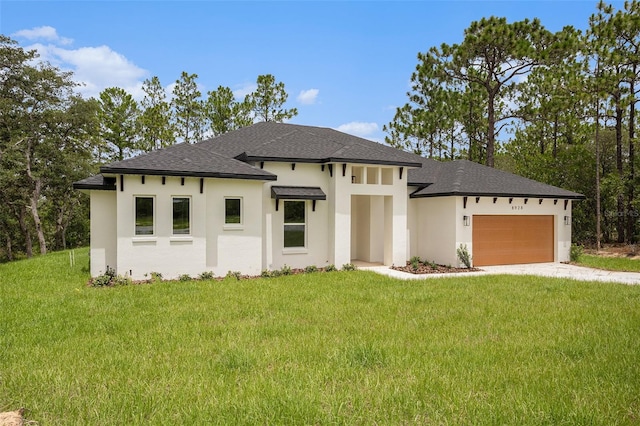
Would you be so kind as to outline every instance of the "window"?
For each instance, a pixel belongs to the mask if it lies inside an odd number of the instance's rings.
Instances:
[[[154,235],[154,197],[135,197],[135,235]]]
[[[190,198],[186,197],[173,197],[173,235],[186,235],[190,234]]]
[[[306,201],[284,201],[284,248],[296,248],[305,247],[305,219]]]
[[[238,225],[242,224],[241,207],[241,198],[225,198],[225,224],[234,224]]]

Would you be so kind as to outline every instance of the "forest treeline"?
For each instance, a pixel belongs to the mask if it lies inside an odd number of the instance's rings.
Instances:
[[[459,44],[435,46],[419,54],[406,105],[398,108],[392,121],[384,126],[389,145],[442,160],[465,158],[584,194],[587,200],[575,202],[572,216],[574,243],[638,242],[640,228],[636,144],[636,109],[640,75],[640,2],[633,0],[617,10],[605,3],[597,4],[584,32],[568,26],[553,34],[536,19],[509,23],[505,18],[492,17],[471,23]],[[37,52],[24,50],[13,39],[0,34],[0,261],[61,249],[89,244],[89,197],[72,189],[72,183],[97,172],[100,165],[181,142],[190,143],[262,121],[284,121],[298,114],[296,108],[284,108],[288,97],[284,84],[270,74],[257,76],[256,90],[239,101],[229,87],[221,86],[204,94],[198,90],[197,74],[181,73],[169,94],[156,76],[143,82],[143,98],[138,101],[124,89],[112,86],[89,100],[79,95],[72,75],[37,59]]]

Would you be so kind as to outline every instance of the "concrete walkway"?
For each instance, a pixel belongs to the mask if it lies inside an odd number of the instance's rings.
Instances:
[[[588,281],[610,282],[640,285],[640,273],[607,271],[567,264],[559,263],[540,263],[536,264],[514,265],[487,266],[481,267],[482,271],[471,272],[436,274],[412,274],[391,269],[389,267],[377,265],[357,266],[361,270],[370,270],[374,272],[396,278],[408,280],[413,279],[426,279],[452,276],[457,277],[501,274],[520,275],[532,275],[572,279]]]

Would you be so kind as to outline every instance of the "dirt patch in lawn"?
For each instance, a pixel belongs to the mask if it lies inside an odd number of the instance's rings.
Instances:
[[[585,248],[584,251],[587,254],[600,256],[607,257],[616,257],[627,258],[631,259],[640,260],[640,245],[620,244],[607,244],[602,246],[598,252],[595,248]]]
[[[480,271],[481,269],[473,267],[471,268],[461,268],[445,265],[441,265],[421,262],[417,263],[407,262],[405,266],[392,266],[391,269],[414,274],[435,274],[450,273],[471,272]]]
[[[7,412],[0,412],[0,426],[23,426],[25,423],[23,416],[24,410],[20,408],[19,410]]]

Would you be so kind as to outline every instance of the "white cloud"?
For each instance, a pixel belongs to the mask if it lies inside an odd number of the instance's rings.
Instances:
[[[23,38],[29,40],[44,40],[49,42],[53,42],[62,45],[66,45],[70,44],[74,41],[70,38],[62,37],[58,34],[56,29],[50,26],[42,26],[29,29],[24,29],[16,32],[11,35],[17,38]]]
[[[350,122],[339,126],[336,130],[346,133],[348,133],[356,136],[365,137],[369,136],[378,131],[378,127],[377,123],[354,122]]]
[[[247,95],[254,92],[257,88],[257,84],[255,83],[246,83],[242,85],[236,86],[237,88],[233,90],[233,94],[236,100],[243,100],[245,97]]]
[[[36,44],[27,48],[37,50],[41,60],[47,61],[64,70],[72,71],[74,80],[82,85],[76,90],[87,97],[96,96],[107,87],[120,87],[133,95],[135,99],[140,99],[143,94],[141,89],[142,83],[149,73],[128,60],[124,55],[114,51],[109,46],[85,47],[74,49],[67,49],[53,45]]]
[[[302,90],[297,97],[297,101],[302,104],[305,105],[310,105],[315,103],[320,90],[316,89],[310,89],[308,90]]]

